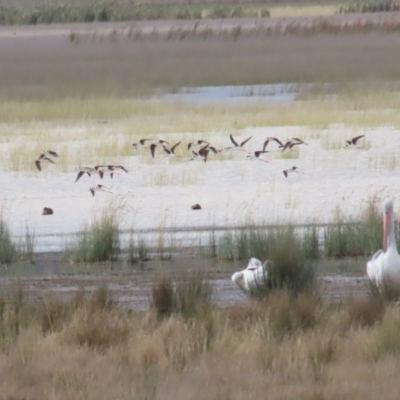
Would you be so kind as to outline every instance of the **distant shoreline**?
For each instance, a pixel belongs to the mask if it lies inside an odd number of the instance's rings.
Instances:
[[[114,32],[127,35],[131,32],[145,36],[166,35],[172,31],[182,30],[200,33],[207,30],[216,33],[230,32],[234,29],[240,27],[242,33],[260,30],[266,31],[270,30],[272,34],[287,34],[287,28],[300,31],[316,25],[326,27],[328,34],[330,26],[346,29],[361,30],[386,29],[391,30],[400,25],[400,12],[381,13],[337,14],[336,15],[320,16],[277,17],[257,18],[204,19],[196,20],[162,20],[115,22],[56,23],[52,24],[28,25],[10,25],[0,26],[0,38],[19,37],[27,37],[70,36],[72,32],[77,35],[108,35]]]

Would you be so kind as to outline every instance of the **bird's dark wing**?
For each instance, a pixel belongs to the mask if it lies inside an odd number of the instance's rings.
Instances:
[[[273,139],[272,137],[273,140],[277,142],[280,147],[284,147],[283,143],[278,139],[274,137]]]
[[[93,196],[95,196],[95,192],[91,187],[90,190]]]
[[[355,137],[350,141],[355,145],[357,141],[361,138],[365,136],[366,135],[362,135]]]
[[[151,152],[153,159],[154,157],[155,149],[157,145],[156,144],[152,144],[150,147]]]
[[[82,176],[85,172],[84,171],[80,171],[77,176],[75,182],[76,183]]]
[[[171,152],[174,153],[175,148],[182,142],[179,142],[177,143],[173,146],[172,145]]]
[[[39,159],[35,161],[35,164],[38,170],[41,171],[41,166],[40,159]]]
[[[162,146],[164,150],[167,154],[171,154],[173,152],[170,150],[166,147],[165,146],[165,145],[162,145]]]
[[[235,141],[231,133],[230,135],[230,139],[232,143],[233,143],[235,147],[239,147],[238,143]]]
[[[251,136],[248,138],[240,144],[240,147],[243,147],[244,145],[245,144],[253,137]]]
[[[284,152],[287,148],[291,148],[290,147],[292,143],[292,142],[289,141],[287,142],[286,143],[283,147],[282,152]]]
[[[204,157],[204,155],[209,145],[207,143],[207,145],[201,148],[198,152],[200,155]]]

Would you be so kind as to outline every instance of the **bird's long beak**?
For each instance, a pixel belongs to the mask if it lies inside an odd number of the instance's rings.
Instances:
[[[392,213],[390,212],[386,212],[384,213],[383,230],[383,249],[386,253],[389,244],[388,242],[389,240],[389,236],[392,218]]]

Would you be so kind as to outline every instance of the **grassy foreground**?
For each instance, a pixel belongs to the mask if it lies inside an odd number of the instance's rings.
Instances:
[[[171,399],[175,398],[196,399],[222,399],[262,398],[267,391],[269,399],[372,399],[376,398],[395,399],[397,395],[392,389],[396,387],[400,370],[400,339],[398,333],[400,326],[400,312],[398,307],[386,306],[377,299],[354,299],[340,305],[323,304],[318,296],[304,293],[293,299],[287,292],[277,291],[269,296],[265,302],[248,302],[224,308],[206,307],[190,317],[182,311],[165,318],[158,317],[154,310],[135,312],[121,309],[110,297],[105,287],[100,287],[90,295],[81,292],[72,301],[64,302],[54,297],[46,297],[39,303],[32,303],[16,288],[6,303],[0,301],[0,391],[5,399],[78,399]]]

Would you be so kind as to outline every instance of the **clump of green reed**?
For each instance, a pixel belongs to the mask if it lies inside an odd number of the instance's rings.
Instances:
[[[348,6],[341,6],[339,9],[339,13],[359,13],[382,12],[391,12],[400,11],[400,3],[394,2],[396,1],[387,0],[386,1],[370,2],[359,2],[347,5]]]
[[[167,317],[174,313],[182,315],[186,319],[193,319],[194,317],[207,315],[211,309],[211,305],[212,287],[210,282],[204,274],[195,272],[187,272],[179,274],[175,274],[173,278],[169,277],[162,277],[159,281],[154,283],[152,288],[150,305],[156,310],[158,317]]]
[[[69,253],[72,260],[76,262],[90,262],[107,261],[116,257],[119,252],[119,230],[118,232],[119,223],[116,214],[111,210],[105,210],[98,219],[96,219],[89,225],[85,225],[83,232],[81,232],[75,242],[72,243],[68,249],[67,253]]]
[[[344,257],[367,256],[373,253],[381,247],[382,229],[382,218],[377,206],[377,202],[372,199],[360,213],[357,219],[346,219],[340,215],[339,210],[336,214],[335,222],[328,226],[325,232],[324,248],[326,256],[335,257]]]
[[[302,242],[296,234],[293,226],[286,226],[275,230],[268,234],[268,239],[269,245],[268,258],[272,261],[272,265],[268,269],[268,282],[270,288],[281,289],[285,289],[291,292],[297,293],[305,290],[312,289],[315,282],[315,268],[312,263],[306,260],[306,253]]]
[[[10,230],[8,226],[4,220],[0,219],[0,264],[5,264],[14,261],[18,258],[18,248],[17,244],[13,241]]]
[[[138,4],[121,2],[105,1],[100,3],[94,1],[90,3],[81,3],[64,4],[56,3],[15,6],[5,5],[0,8],[0,25],[27,25],[74,22],[90,22],[159,20],[186,20],[199,19],[203,17],[216,18],[230,18],[245,17],[270,16],[267,6],[261,5],[256,9],[250,5],[212,4],[154,4],[148,3]]]
[[[304,232],[302,241],[303,243],[303,248],[304,254],[307,259],[317,259],[319,256],[319,229],[314,225],[306,227]]]
[[[32,261],[34,249],[34,234],[30,233],[29,229],[30,228],[26,227],[25,239],[20,242],[15,241],[12,237],[10,229],[6,222],[0,218],[0,264],[6,264],[20,260],[25,260]]]
[[[254,257],[261,259],[265,259],[268,254],[268,234],[266,229],[261,229],[254,225],[249,225],[249,226],[236,232],[231,231],[227,231],[217,240],[217,244],[214,243],[214,253],[219,259],[230,260],[245,260]]]

